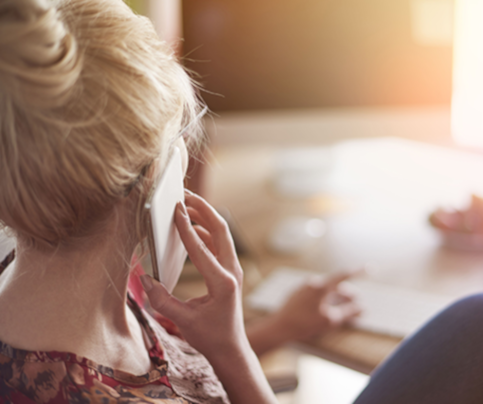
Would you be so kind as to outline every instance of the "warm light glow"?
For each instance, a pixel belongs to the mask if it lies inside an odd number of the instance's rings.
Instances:
[[[452,107],[452,131],[455,141],[461,145],[477,147],[483,147],[483,22],[483,0],[456,0],[455,19],[453,88]]]

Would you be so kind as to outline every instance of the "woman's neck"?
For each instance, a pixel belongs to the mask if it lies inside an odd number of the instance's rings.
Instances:
[[[46,252],[18,246],[16,260],[5,270],[0,279],[0,340],[15,347],[28,350],[73,352],[107,366],[140,374],[148,370],[150,365],[140,326],[125,303],[131,258],[135,246],[119,231],[86,248],[66,251],[61,250]],[[123,351],[127,355],[118,355]]]

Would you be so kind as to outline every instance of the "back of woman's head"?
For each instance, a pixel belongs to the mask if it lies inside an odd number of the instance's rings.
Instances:
[[[126,194],[142,170],[157,157],[164,166],[168,155],[170,142],[182,123],[194,117],[197,105],[189,78],[174,59],[172,53],[157,37],[149,20],[133,14],[121,0],[0,0],[0,223],[11,228],[18,237],[31,244],[56,246],[88,235]]]

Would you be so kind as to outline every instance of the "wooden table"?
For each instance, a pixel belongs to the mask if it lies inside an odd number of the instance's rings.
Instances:
[[[468,201],[471,192],[483,192],[483,157],[396,138],[348,141],[331,147],[334,161],[333,167],[327,175],[328,191],[306,198],[286,198],[277,193],[273,185],[278,147],[226,147],[215,149],[208,171],[208,199],[217,207],[228,207],[236,221],[240,232],[262,277],[281,265],[327,272],[343,268],[352,268],[371,262],[374,269],[370,276],[376,281],[455,297],[479,291],[483,288],[483,254],[448,250],[441,247],[438,235],[428,224],[427,216],[435,207],[446,204],[461,205]],[[343,329],[303,345],[305,349],[367,374],[396,347],[401,340],[352,329]],[[267,246],[267,235],[276,222],[286,215],[310,215],[322,217],[328,225],[328,231],[322,243],[299,256],[283,256],[272,252]]]

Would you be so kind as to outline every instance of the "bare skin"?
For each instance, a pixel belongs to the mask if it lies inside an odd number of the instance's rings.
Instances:
[[[126,304],[126,294],[131,258],[136,244],[129,235],[128,227],[113,219],[102,234],[80,248],[48,251],[44,252],[34,249],[27,249],[19,242],[16,261],[5,270],[0,279],[0,340],[17,348],[46,351],[55,350],[76,353],[104,365],[138,374],[142,374],[152,369],[139,324]],[[129,206],[117,206],[119,216]],[[126,354],[119,355],[120,350]]]

